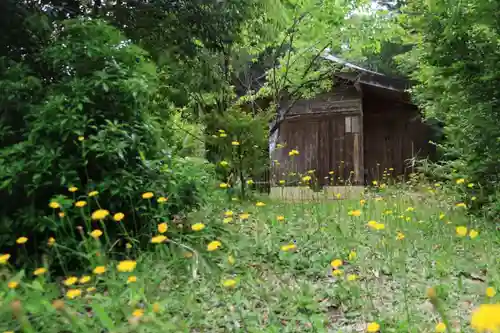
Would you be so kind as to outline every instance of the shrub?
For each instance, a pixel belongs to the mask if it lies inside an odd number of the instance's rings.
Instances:
[[[403,12],[402,21],[412,37],[419,41],[404,58],[403,65],[411,67],[412,77],[419,83],[413,88],[414,95],[428,117],[436,119],[444,124],[444,143],[440,146],[444,161],[457,171],[456,175],[476,184],[481,183],[485,201],[496,200],[496,193],[500,186],[500,169],[498,161],[500,157],[500,100],[498,75],[499,47],[498,18],[495,13],[500,9],[499,2],[480,2],[472,8],[466,3],[458,5],[451,10],[447,1],[439,1],[430,7],[426,1],[415,1],[408,4]],[[498,215],[499,211],[491,209],[492,216]],[[448,167],[445,165],[442,173],[446,175]],[[415,16],[415,11],[421,14]]]
[[[125,232],[116,226],[110,226],[110,237],[132,236],[153,228],[156,221],[149,215],[140,213],[145,201],[138,201],[142,192],[151,191],[157,195],[170,196],[171,203],[161,210],[161,218],[166,219],[173,214],[197,205],[203,193],[198,185],[208,182],[207,173],[200,163],[191,165],[188,161],[170,156],[165,144],[171,142],[171,134],[158,124],[170,121],[163,111],[166,102],[160,93],[161,79],[155,64],[148,60],[146,52],[129,41],[116,29],[98,20],[69,20],[54,29],[52,42],[40,51],[36,68],[4,58],[0,63],[1,74],[0,87],[2,116],[0,126],[2,130],[0,154],[0,200],[10,203],[0,208],[0,249],[12,246],[18,236],[27,236],[31,240],[25,245],[29,253],[45,245],[48,236],[58,236],[58,242],[71,248],[79,243],[76,226],[90,227],[87,214],[100,207],[87,193],[95,190],[99,192],[99,204],[111,212],[123,212],[134,224],[124,221]],[[79,211],[69,210],[76,200],[88,201],[84,216],[79,219]],[[48,206],[51,199],[58,202],[66,216],[60,219]],[[78,187],[78,191],[71,193],[67,191],[70,186]],[[70,250],[65,261],[70,262],[72,258]],[[167,168],[172,168],[176,173],[169,173]],[[19,264],[26,259],[19,257]]]
[[[265,113],[254,115],[243,111],[237,108],[232,108],[222,115],[212,115],[206,118],[207,126],[207,139],[208,157],[210,161],[217,164],[217,172],[220,180],[234,187],[238,187],[240,192],[243,197],[245,196],[245,189],[252,186],[256,180],[263,178],[268,168],[269,157],[268,150],[268,131],[269,115]]]

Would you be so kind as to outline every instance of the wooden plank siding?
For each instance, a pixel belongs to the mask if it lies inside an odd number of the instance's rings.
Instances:
[[[279,131],[278,142],[287,145],[282,149],[276,149],[272,154],[272,158],[275,162],[272,169],[272,177],[275,183],[281,179],[287,180],[289,185],[297,185],[299,177],[289,175],[295,173],[304,174],[313,169],[316,182],[320,185],[341,185],[347,182],[354,183],[362,178],[363,171],[361,162],[363,158],[362,140],[360,139],[361,117],[361,96],[353,86],[342,86],[333,92],[320,95],[311,100],[302,100],[295,103],[281,125]],[[351,117],[358,117],[356,133],[352,132],[352,123],[348,123],[350,132],[346,134],[346,117],[351,121]],[[287,153],[293,149],[299,150],[300,154],[294,157],[289,157]],[[334,176],[329,175],[329,171],[334,171]],[[290,184],[291,179],[296,180]]]
[[[394,169],[389,172],[394,176],[405,176],[413,171],[410,160],[415,157],[427,157],[430,150],[428,140],[431,130],[422,122],[418,108],[413,105],[392,99],[387,98],[379,93],[376,94],[372,91],[367,91],[363,96],[364,138],[365,177],[368,183],[374,180],[381,180],[384,170]]]

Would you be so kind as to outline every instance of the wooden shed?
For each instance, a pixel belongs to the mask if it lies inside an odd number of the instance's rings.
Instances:
[[[383,178],[384,171],[393,177],[406,175],[412,172],[412,162],[417,157],[427,157],[433,149],[429,144],[430,128],[422,122],[419,110],[411,101],[406,89],[410,86],[407,80],[393,78],[350,64],[332,56],[326,58],[339,63],[348,71],[340,71],[334,74],[335,82],[332,90],[311,99],[295,101],[281,107],[281,114],[274,125],[277,129],[270,139],[270,152],[272,161],[271,182],[275,184],[284,179],[288,185],[299,184],[301,178],[296,176],[308,174],[321,186],[350,184],[357,185],[364,185]]]

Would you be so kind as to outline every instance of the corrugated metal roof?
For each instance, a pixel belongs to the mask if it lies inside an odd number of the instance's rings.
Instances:
[[[410,81],[391,77],[384,74],[367,69],[351,63],[332,54],[327,49],[323,55],[323,59],[334,62],[354,71],[359,73],[359,75],[351,75],[341,72],[335,75],[345,79],[358,82],[364,84],[386,89],[402,92],[405,92],[411,86]]]

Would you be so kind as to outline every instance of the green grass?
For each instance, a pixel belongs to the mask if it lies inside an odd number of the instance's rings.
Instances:
[[[295,203],[268,202],[264,207],[234,202],[214,204],[190,215],[186,224],[204,223],[206,228],[193,234],[197,237],[194,243],[190,235],[172,234],[170,244],[159,244],[156,251],[142,253],[134,273],[117,273],[114,262],[107,263],[107,273],[92,280],[98,291],[90,293],[84,292],[82,297],[66,300],[62,310],[55,310],[51,302],[64,296],[64,288],[54,279],[22,277],[20,286],[13,291],[4,286],[1,296],[3,301],[0,330],[11,330],[32,332],[98,332],[101,328],[111,332],[363,332],[369,322],[379,322],[382,332],[433,332],[438,321],[448,320],[450,331],[470,332],[470,316],[473,308],[482,303],[498,302],[498,296],[486,300],[485,288],[500,285],[499,240],[493,225],[467,216],[465,208],[458,208],[443,197],[404,191],[389,191],[381,194],[381,200],[367,194],[364,206],[357,200],[342,200],[330,202]],[[13,320],[11,303],[16,299],[20,300],[28,325],[21,329],[22,319]],[[441,317],[426,297],[428,287],[435,287],[445,318]],[[466,226],[480,232],[475,238],[456,236],[456,226]],[[334,276],[330,262],[335,259],[343,259],[342,275]],[[216,238],[223,244],[217,251],[206,251],[206,244]],[[384,224],[384,230],[373,230],[366,225],[371,219]],[[225,210],[233,211],[233,223],[223,223]],[[226,279],[237,280],[236,288],[225,288],[222,283]],[[287,244],[296,244],[296,250],[285,252],[280,248]],[[144,308],[143,317],[134,318],[131,312]],[[127,277],[132,274],[138,277],[136,283],[126,284]],[[240,220],[237,215],[242,212],[250,213],[249,220]],[[348,215],[349,210],[361,209],[360,217]],[[183,257],[186,251],[195,251],[191,258]],[[354,274],[359,278],[348,282],[347,276]],[[278,221],[277,215],[284,215],[285,221]],[[404,234],[404,239],[397,239],[398,232]],[[228,256],[234,257],[234,263],[228,262]],[[348,258],[354,251],[357,258]]]

